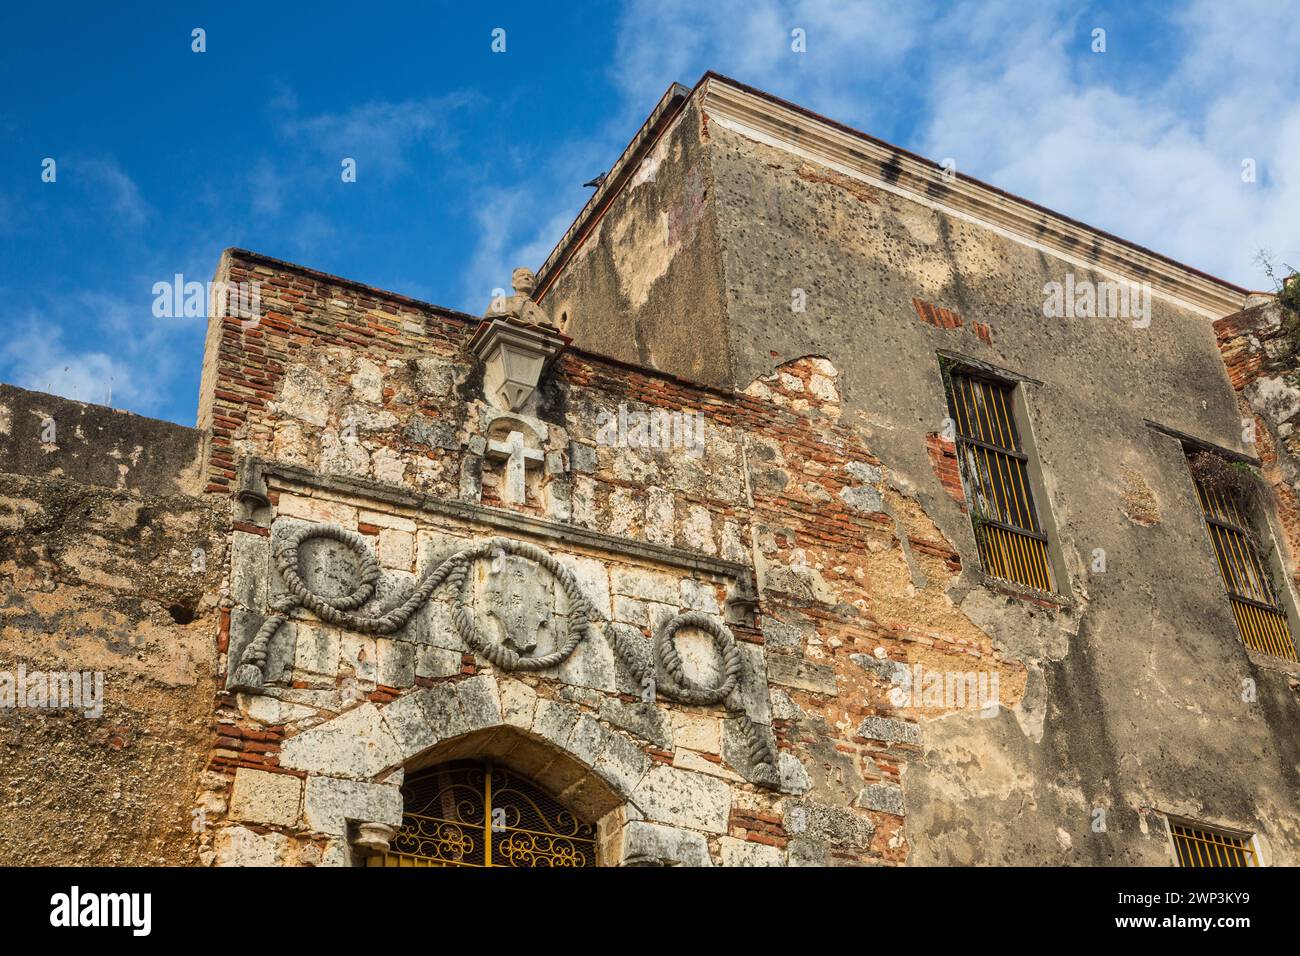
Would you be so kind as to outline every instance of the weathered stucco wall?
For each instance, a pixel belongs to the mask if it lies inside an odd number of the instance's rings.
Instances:
[[[148,495],[190,493],[197,489],[202,434],[197,430],[103,406],[93,405],[0,384],[0,471],[13,474],[67,478],[82,483]]]
[[[1260,834],[1270,860],[1294,862],[1297,842],[1296,679],[1281,661],[1247,652],[1238,639],[1178,440],[1146,426],[1146,420],[1244,454],[1242,416],[1219,356],[1210,319],[1162,298],[1152,298],[1149,326],[1132,317],[1045,319],[1045,284],[1113,280],[1034,246],[731,131],[704,118],[677,131],[701,139],[726,288],[726,341],[736,390],[780,379],[783,363],[820,355],[837,371],[843,427],[880,467],[882,487],[935,529],[934,538],[956,554],[937,579],[949,616],[937,623],[917,607],[888,657],[914,664],[930,647],[914,636],[973,632],[1026,677],[1023,693],[991,720],[960,711],[922,722],[919,754],[900,776],[908,810],[906,836],[912,863],[1168,863],[1163,812]],[[969,519],[939,463],[935,440],[947,414],[938,357],[940,350],[1024,376],[1025,425],[1040,468],[1036,498],[1051,523],[1065,578],[1058,604],[1022,599],[984,585]],[[616,258],[587,256],[575,270],[587,288],[623,281]],[[791,651],[835,662],[850,651],[805,633],[792,639]],[[661,215],[670,198],[654,209],[617,200],[605,218]],[[677,328],[714,320],[706,303],[676,314]],[[858,602],[870,612],[898,591],[878,578],[873,595]],[[577,343],[608,349],[604,336],[578,325]],[[848,565],[869,539],[847,542],[837,562]],[[681,267],[712,275],[716,265],[678,256]],[[655,367],[687,376],[688,365],[661,361]],[[636,331],[656,354],[649,323]],[[806,538],[795,527],[792,542],[806,556]],[[1094,570],[1097,548],[1105,551],[1105,571]],[[699,351],[717,349],[711,338],[696,343]]]
[[[228,528],[217,503],[174,494],[137,495],[58,479],[0,474],[0,668],[15,685],[22,670],[34,684],[37,673],[60,671],[103,674],[102,715],[85,716],[83,711],[16,706],[16,697],[0,709],[4,769],[0,776],[0,863],[58,865],[183,865],[197,862],[191,796],[198,784],[210,738],[218,601]],[[13,460],[2,458],[0,472]]]
[[[1230,449],[1240,449],[1241,422],[1207,319],[1155,298],[1149,328],[1135,328],[1130,318],[1046,319],[1043,314],[1045,283],[1105,279],[985,229],[715,128],[711,131],[720,233],[725,251],[730,339],[739,384],[765,373],[781,358],[817,351],[841,367],[846,412],[899,487],[911,493],[973,567],[977,562],[971,525],[933,476],[924,439],[947,415],[935,351],[948,349],[1037,380],[1023,389],[1046,497],[1070,579],[1073,607],[1051,613],[992,593],[968,575],[949,592],[956,605],[1031,673],[1025,703],[994,720],[946,719],[925,723],[924,756],[904,778],[914,862],[1166,862],[1169,853],[1154,809],[1262,833],[1279,861],[1293,860],[1296,843],[1296,697],[1286,675],[1247,654],[1235,632],[1178,442],[1145,426],[1146,418]],[[1148,488],[1163,516],[1148,527],[1127,517],[1123,505],[1124,484],[1132,479]],[[954,311],[967,321],[963,329],[944,329],[918,318],[914,297]],[[793,288],[806,290],[806,314],[789,315]],[[1242,681],[1249,678],[1260,688],[1258,702],[1243,702]],[[1106,552],[1106,572],[1091,570],[1098,547]],[[1106,811],[1106,830],[1093,832],[1097,808]],[[970,331],[974,322],[987,323],[990,342]]]
[[[706,385],[724,385],[731,380],[726,332],[723,322],[724,294],[709,155],[699,135],[702,114],[692,102],[681,112],[646,157],[609,210],[594,222],[590,233],[565,264],[541,302],[556,320],[569,317],[564,329],[580,346],[639,366],[666,370]]]

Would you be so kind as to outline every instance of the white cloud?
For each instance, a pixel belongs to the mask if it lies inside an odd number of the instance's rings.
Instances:
[[[704,5],[683,0],[634,0],[619,17],[617,46],[609,69],[620,97],[616,112],[581,140],[555,144],[543,158],[518,163],[527,185],[487,192],[478,208],[479,238],[466,271],[464,309],[475,312],[485,308],[492,288],[504,287],[514,266],[539,267],[590,195],[577,187],[610,166],[672,82],[693,83],[708,68],[760,85],[841,119],[862,120],[872,99],[857,95],[855,83],[871,79],[857,64],[869,62],[880,68],[897,60],[916,34],[919,18],[880,0],[860,0],[850,3],[816,0],[794,3],[729,0]],[[791,30],[798,27],[806,32],[808,53],[797,54],[791,51]],[[852,84],[843,78],[846,67],[858,77]]]
[[[623,13],[612,73],[628,102],[645,114],[672,81],[693,84],[705,70],[714,70],[844,121],[866,122],[876,112],[892,109],[887,96],[866,95],[872,78],[901,64],[911,47],[921,39],[923,14],[915,4],[872,0],[797,0],[716,0],[707,4],[680,0],[632,0]],[[806,52],[793,51],[792,30],[803,30]]]
[[[79,187],[94,194],[100,205],[106,208],[120,227],[135,228],[140,226],[149,218],[150,210],[135,183],[112,158],[76,159],[65,169],[60,165],[59,182],[66,182],[69,177]]]
[[[79,351],[63,342],[57,329],[50,324],[29,321],[14,331],[0,348],[0,366],[5,369],[4,380],[24,388],[97,404],[108,404],[111,389],[113,405],[129,404],[134,408],[145,407],[135,386],[136,378],[126,364],[101,351]]]
[[[1027,6],[1020,0],[949,5],[719,0],[704,6],[680,0],[633,0],[622,15],[612,72],[627,109],[642,118],[671,81],[691,83],[709,68],[886,139],[896,139],[938,161],[953,156],[962,172],[1238,284],[1260,287],[1266,283],[1253,259],[1259,247],[1271,248],[1278,259],[1300,267],[1300,243],[1293,226],[1300,214],[1300,56],[1300,17],[1269,0],[1232,5],[1196,0],[1172,15],[1158,10],[1137,18],[1091,11],[1085,20],[1065,1]],[[807,30],[807,54],[791,53],[788,34],[796,26]],[[1091,53],[1092,26],[1107,26],[1108,53]],[[1256,160],[1258,182],[1241,182],[1244,158]],[[1143,62],[1143,50],[1162,56],[1161,63]]]
[[[272,103],[272,112],[278,115],[281,132],[290,139],[304,142],[335,161],[336,167],[346,157],[355,158],[359,176],[373,174],[386,178],[411,171],[408,153],[417,147],[444,153],[455,145],[453,114],[478,101],[474,94],[453,93],[442,96],[394,102],[378,100],[359,105],[342,112],[303,116],[297,115],[297,102],[291,91],[282,90]]]
[[[493,190],[485,194],[475,216],[479,229],[479,238],[465,272],[463,310],[476,314],[486,309],[494,290],[508,288],[512,270],[520,265],[535,269],[541,264],[572,221],[585,198],[568,189],[537,191],[531,189],[516,188]],[[568,173],[550,172],[559,184],[567,179],[569,187],[578,182],[570,164],[565,164]]]
[[[33,390],[52,393],[95,404],[109,404],[145,415],[171,413],[182,401],[176,396],[177,382],[192,370],[196,346],[202,341],[205,319],[158,319],[153,317],[151,283],[142,278],[121,289],[84,293],[52,300],[46,309],[31,309],[16,321],[0,343],[0,380]],[[75,337],[64,330],[76,330]]]
[[[1175,66],[1162,83],[1122,88],[1122,75],[1107,83],[1083,78],[1098,72],[1079,68],[1099,66],[1125,38],[1110,31],[1107,54],[1091,53],[1087,28],[1070,28],[1063,15],[1045,25],[1025,24],[1009,6],[1000,8],[1002,27],[983,34],[983,41],[936,72],[922,150],[931,156],[954,156],[959,170],[1226,279],[1255,288],[1263,282],[1253,258],[1260,247],[1271,247],[1280,258],[1297,260],[1294,223],[1300,210],[1300,182],[1294,161],[1300,146],[1300,101],[1295,100],[1300,24],[1284,10],[1258,3],[1251,13],[1197,2],[1182,13],[1167,39],[1182,42]],[[1242,182],[1242,160],[1255,159],[1259,176],[1255,184]],[[1097,64],[1078,62],[1096,56]]]

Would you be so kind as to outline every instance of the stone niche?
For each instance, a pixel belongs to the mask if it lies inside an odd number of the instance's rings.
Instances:
[[[749,568],[469,505],[400,507],[392,502],[271,478],[277,506],[266,510],[264,534],[238,530],[232,556],[227,686],[239,704],[235,722],[283,727],[274,771],[302,781],[301,800],[262,779],[241,788],[240,812],[247,820],[273,814],[285,843],[274,848],[277,859],[292,861],[304,841],[319,848],[322,862],[348,863],[380,846],[389,828],[401,826],[400,786],[405,773],[448,759],[494,759],[528,774],[570,808],[599,823],[601,863],[783,863],[783,849],[729,847],[731,807],[778,815],[780,799],[806,786],[807,775],[793,757],[778,754],[762,647],[738,639],[727,624],[726,602],[749,587]],[[251,835],[226,836],[216,849],[254,842],[258,859],[271,852]]]

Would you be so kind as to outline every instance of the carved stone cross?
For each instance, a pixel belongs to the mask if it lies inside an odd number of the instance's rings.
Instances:
[[[517,430],[511,430],[505,441],[491,440],[487,445],[487,458],[494,461],[505,461],[504,480],[501,496],[504,501],[511,503],[525,503],[525,470],[540,468],[544,458],[541,451],[525,446],[523,433]]]

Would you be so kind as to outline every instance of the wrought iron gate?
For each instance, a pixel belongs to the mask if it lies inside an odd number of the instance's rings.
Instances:
[[[384,867],[431,866],[579,867],[595,865],[595,828],[577,817],[530,781],[506,769],[477,761],[457,761],[413,774],[402,788],[405,810],[402,825],[386,853],[369,856],[366,865]]]

